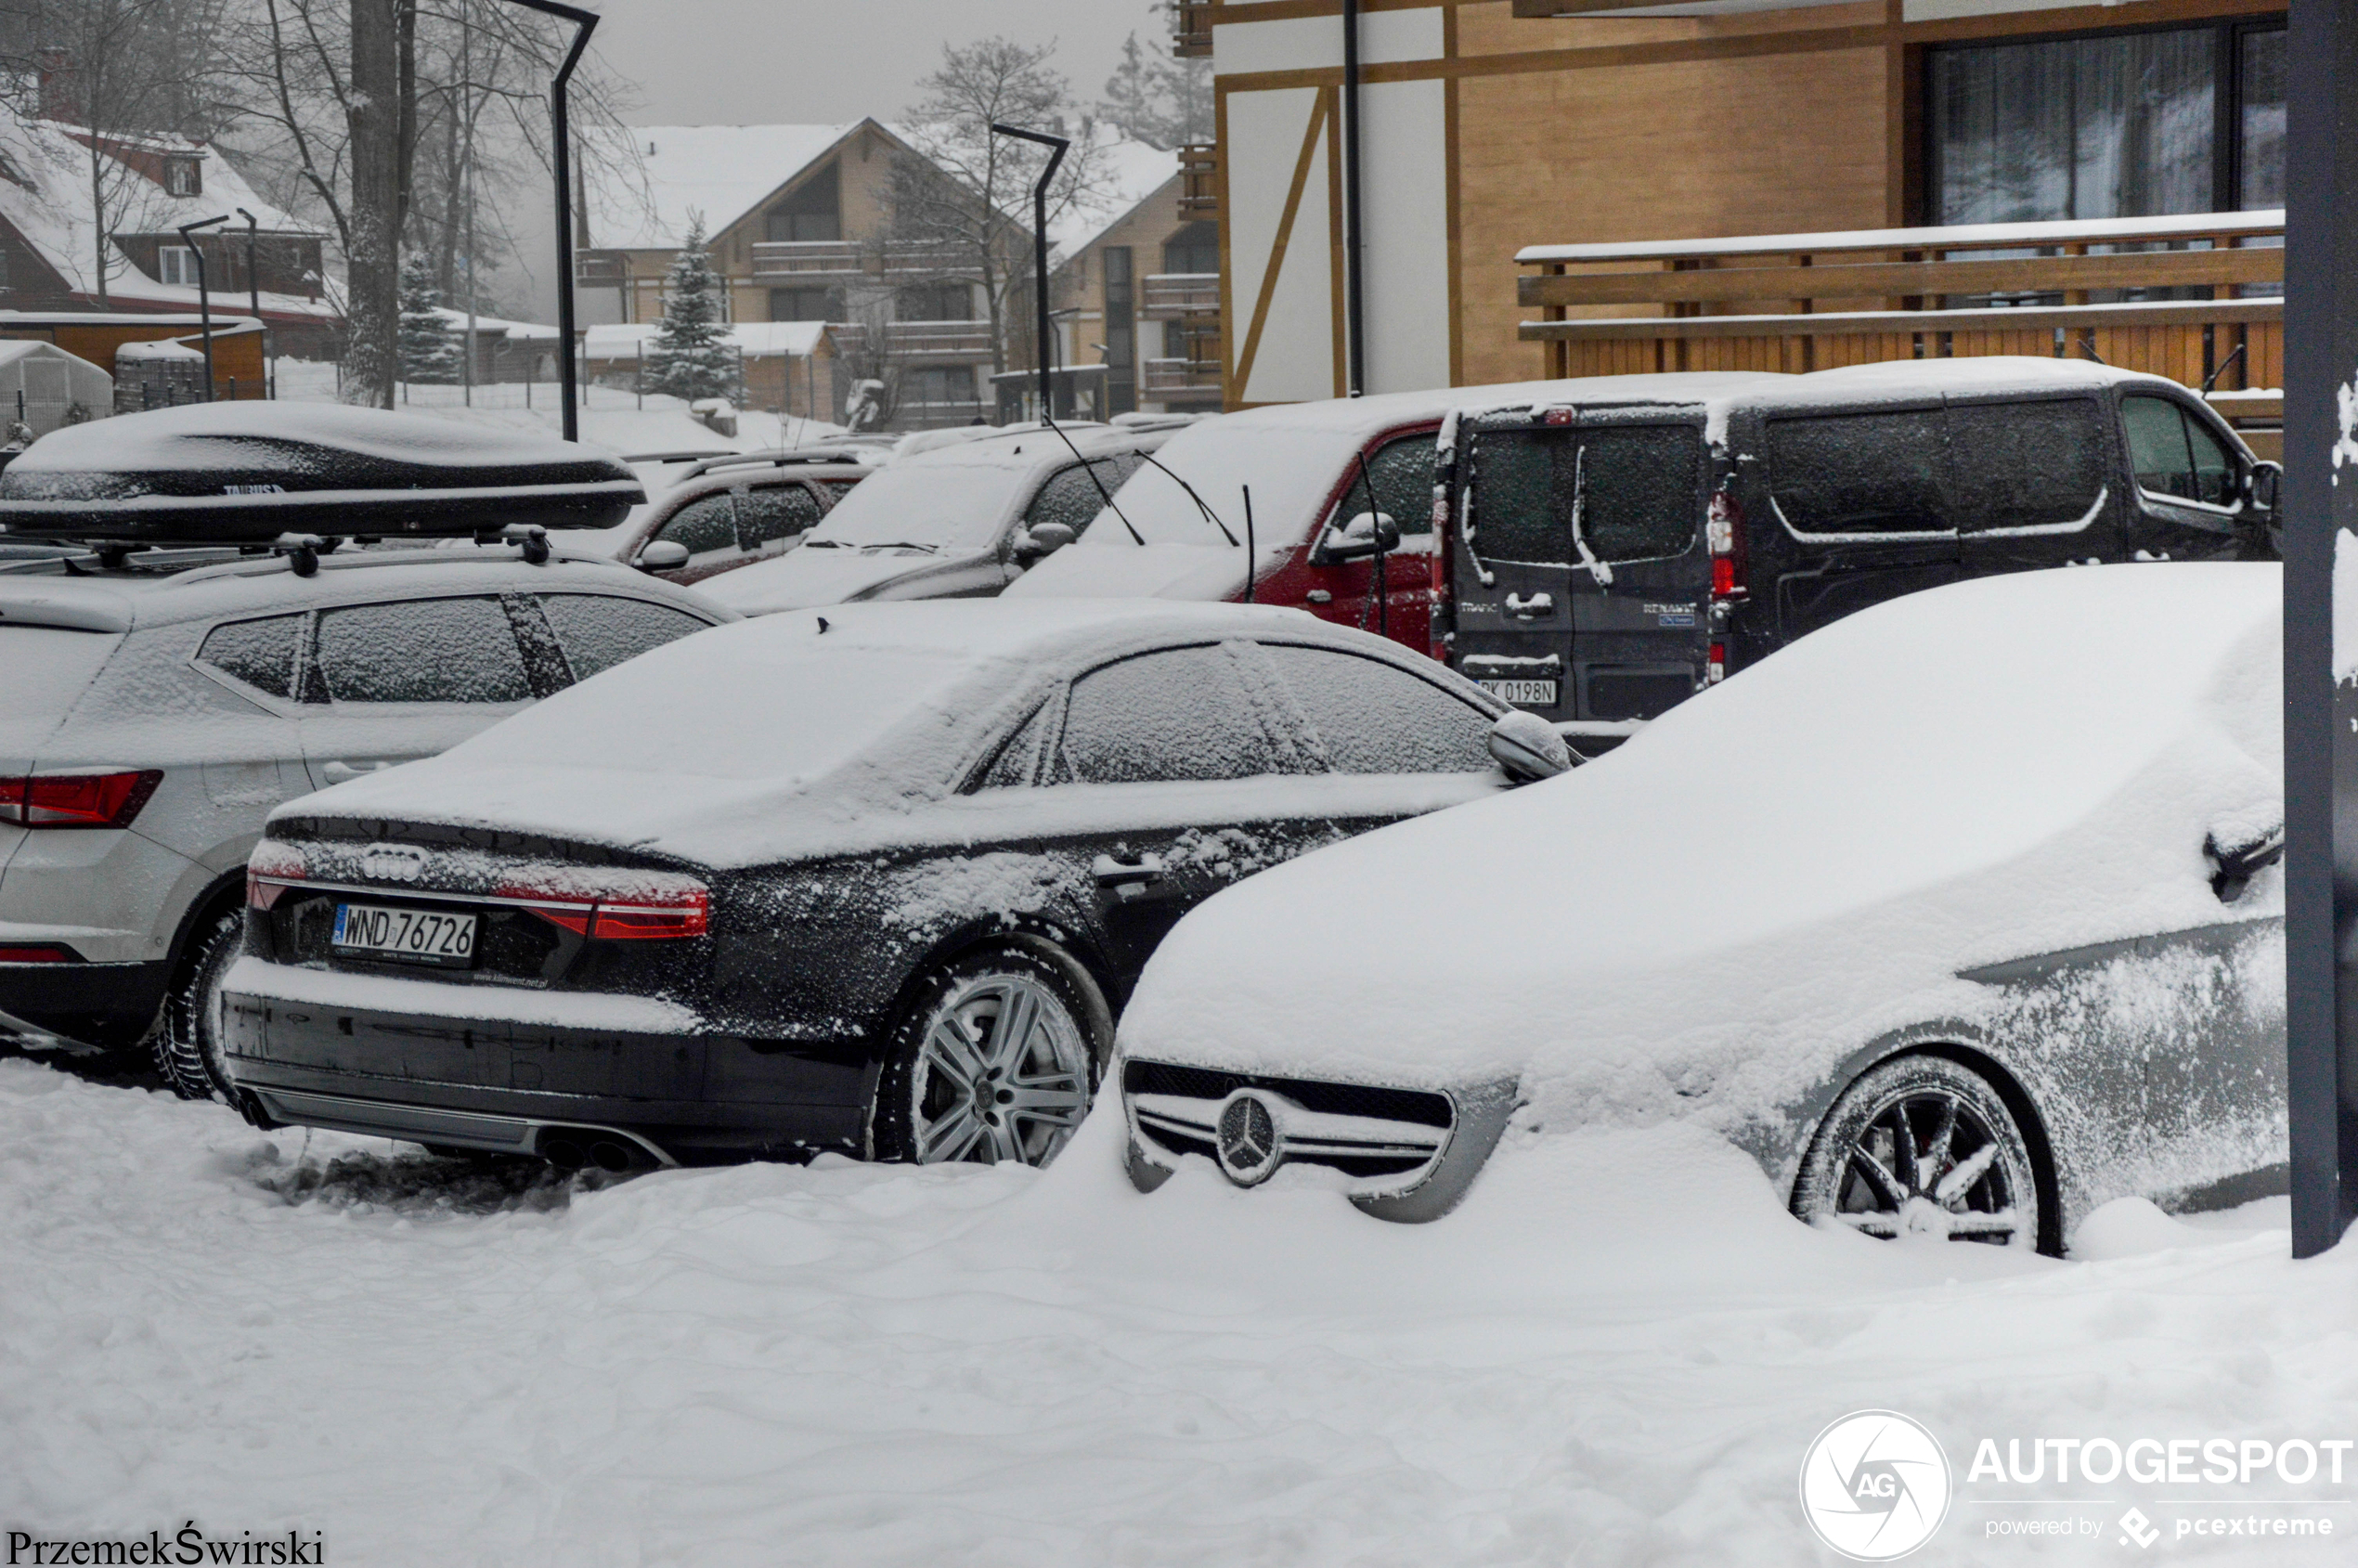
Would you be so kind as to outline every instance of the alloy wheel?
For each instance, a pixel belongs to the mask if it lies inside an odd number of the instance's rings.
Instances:
[[[2031,1175],[2012,1126],[1995,1127],[1984,1109],[1955,1086],[1936,1083],[1913,1085],[1878,1106],[1846,1141],[1844,1165],[1827,1218],[1867,1235],[1886,1238],[1941,1238],[2001,1245],[2036,1245],[2036,1202]]]
[[[909,1085],[911,1146],[919,1162],[1017,1160],[1043,1166],[1059,1150],[1088,1110],[1091,1095],[1091,1052],[1081,1028],[1061,998],[1041,979],[1022,974],[993,973],[964,980],[943,994],[927,1017]]]

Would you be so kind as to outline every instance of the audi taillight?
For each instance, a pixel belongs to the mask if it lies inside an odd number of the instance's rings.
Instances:
[[[164,774],[159,770],[43,774],[0,779],[0,821],[32,828],[118,828],[129,825],[150,797]]]
[[[1712,494],[1707,512],[1706,539],[1711,557],[1712,596],[1716,602],[1744,599],[1747,591],[1744,579],[1743,519],[1740,503],[1724,489]]]
[[[693,878],[667,873],[603,873],[592,868],[554,867],[525,870],[512,876],[498,888],[497,897],[520,903],[542,919],[577,935],[610,940],[668,940],[706,935],[709,929],[709,892],[706,886]]]
[[[265,840],[250,855],[246,870],[246,892],[248,907],[264,913],[272,909],[290,885],[300,882],[307,875],[307,863],[301,852],[289,845]]]

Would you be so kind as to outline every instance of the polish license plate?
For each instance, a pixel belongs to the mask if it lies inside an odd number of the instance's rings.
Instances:
[[[469,967],[473,962],[478,916],[367,904],[338,904],[336,911],[331,943],[338,954],[447,967]]]
[[[1541,706],[1551,707],[1557,706],[1560,682],[1556,680],[1483,680],[1477,683],[1506,702],[1522,706]]]

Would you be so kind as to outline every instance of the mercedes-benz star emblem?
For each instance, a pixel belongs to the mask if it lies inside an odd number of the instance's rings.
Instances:
[[[1218,1159],[1224,1173],[1237,1186],[1250,1186],[1266,1179],[1281,1162],[1281,1149],[1276,1119],[1268,1104],[1261,1096],[1247,1090],[1232,1096],[1222,1112],[1218,1127]]]

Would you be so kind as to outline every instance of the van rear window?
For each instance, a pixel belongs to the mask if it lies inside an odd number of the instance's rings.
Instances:
[[[1941,483],[1942,414],[1937,409],[1779,419],[1768,423],[1770,488],[1777,509],[1795,532],[1820,534],[1949,532]]]
[[[1604,562],[1623,562],[1678,555],[1691,547],[1697,528],[1704,487],[1702,434],[1691,425],[1632,425],[1483,433],[1475,456],[1475,551],[1488,561],[1565,564],[1578,557],[1570,531],[1576,506],[1589,551]]]

